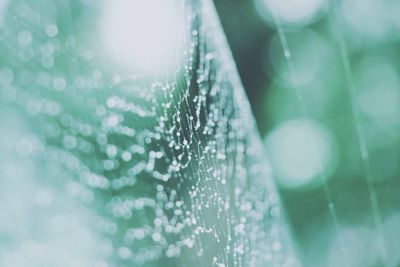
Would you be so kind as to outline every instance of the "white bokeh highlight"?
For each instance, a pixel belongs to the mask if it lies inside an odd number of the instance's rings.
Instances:
[[[271,23],[274,24],[276,20],[285,25],[296,26],[303,26],[315,20],[326,8],[329,2],[325,0],[255,0],[256,7],[261,16],[265,19],[267,23]]]
[[[335,163],[336,151],[335,143],[329,131],[321,126],[309,120],[300,119],[286,122],[277,127],[265,140],[278,183],[285,188],[292,189],[310,187],[314,187],[322,184],[329,176]]]
[[[164,70],[169,66],[174,65],[179,59],[177,51],[179,48],[179,43],[182,38],[182,32],[184,28],[184,21],[179,17],[178,7],[169,1],[157,0],[117,0],[115,1],[105,1],[102,8],[102,13],[100,17],[100,33],[102,42],[109,57],[117,64],[130,70],[149,72],[157,70]]]

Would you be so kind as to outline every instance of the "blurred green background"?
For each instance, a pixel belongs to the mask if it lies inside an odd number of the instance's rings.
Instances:
[[[326,1],[322,0],[307,1],[239,0],[215,0],[216,5],[261,133],[267,148],[287,213],[307,266],[387,266],[382,263],[382,255],[390,254],[390,266],[398,266],[400,259],[400,216],[399,212],[400,194],[400,94],[399,71],[400,5],[399,1],[363,0]]]

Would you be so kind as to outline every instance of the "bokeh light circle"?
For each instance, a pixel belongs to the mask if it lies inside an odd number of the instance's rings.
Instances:
[[[386,38],[390,34],[391,28],[391,18],[388,14],[390,9],[388,8],[387,1],[377,0],[349,0],[347,1],[341,1],[341,9],[343,20],[346,26],[346,30],[349,30],[359,35],[369,38],[369,40]]]
[[[356,100],[359,110],[376,125],[383,130],[395,134],[398,138],[400,127],[400,82],[398,77],[398,73],[396,69],[389,59],[381,56],[367,57],[361,62],[356,70],[357,97]],[[381,142],[381,140],[376,140],[377,142]]]
[[[286,35],[289,48],[289,51],[284,51],[278,34],[274,35],[269,42],[267,60],[266,64],[270,65],[281,81],[290,86],[298,86],[318,80],[323,80],[323,78],[327,77],[332,70],[326,71],[333,60],[332,49],[325,39],[316,32],[307,29],[303,29],[298,31],[294,31]]]
[[[333,138],[329,131],[311,120],[299,119],[286,122],[280,125],[267,136],[265,141],[269,154],[278,184],[287,189],[308,188],[313,188],[320,185],[330,176],[337,162],[337,149]]]
[[[181,16],[177,6],[168,1],[160,0],[116,0],[114,1],[104,1],[99,24],[101,41],[107,53],[114,62],[131,70],[153,73],[157,70],[166,70],[170,67],[176,65],[176,62],[181,60],[180,56],[183,51],[179,51],[180,41],[182,40],[184,28],[184,21]]]
[[[255,0],[255,4],[258,12],[265,21],[269,24],[274,26],[277,22],[289,26],[303,26],[312,22],[318,18],[323,12],[327,8],[328,2],[327,0]]]

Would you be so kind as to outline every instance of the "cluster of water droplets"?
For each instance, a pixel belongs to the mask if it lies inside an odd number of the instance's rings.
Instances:
[[[98,6],[86,1],[16,1],[6,4],[0,24],[0,124],[1,170],[0,239],[0,266],[11,266],[114,266],[297,266],[281,207],[260,143],[248,105],[211,3],[169,1],[179,7],[187,34],[183,34],[177,50],[185,60],[177,66],[172,63],[167,72],[153,75],[127,72],[111,65],[92,44],[82,28],[91,29]]]

